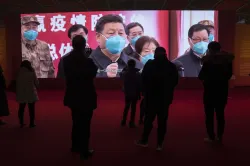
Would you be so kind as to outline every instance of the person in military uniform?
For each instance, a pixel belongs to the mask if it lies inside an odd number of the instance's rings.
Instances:
[[[38,33],[38,25],[40,24],[35,16],[25,16],[21,18],[21,19],[22,47],[22,61],[27,60],[31,62],[36,74],[38,78],[54,78],[55,76],[54,68],[52,59],[50,54],[50,50],[48,44],[45,42],[37,39]]]

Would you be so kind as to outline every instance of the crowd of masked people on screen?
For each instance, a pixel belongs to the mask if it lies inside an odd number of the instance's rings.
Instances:
[[[93,112],[97,107],[97,96],[94,84],[94,79],[99,76],[116,77],[121,77],[124,83],[123,88],[125,99],[125,106],[121,122],[121,126],[127,126],[127,117],[130,109],[130,117],[128,124],[130,128],[135,128],[136,105],[140,100],[140,114],[139,125],[144,125],[143,131],[140,139],[134,142],[137,146],[148,147],[148,139],[152,129],[154,120],[157,117],[158,126],[157,131],[157,150],[160,151],[163,149],[164,138],[166,133],[169,108],[174,98],[174,90],[183,71],[177,64],[168,60],[166,51],[153,37],[143,36],[144,31],[142,26],[138,23],[131,23],[125,26],[121,17],[117,15],[106,15],[99,19],[96,25],[96,35],[99,46],[96,50],[91,51],[87,45],[87,38],[88,30],[83,25],[73,25],[69,30],[68,35],[72,42],[73,50],[60,59],[58,77],[65,79],[66,85],[64,100],[64,105],[71,109],[72,117],[72,144],[71,151],[79,153],[82,159],[87,159],[92,156],[94,151],[89,147],[90,131]],[[198,78],[203,82],[204,88],[204,94],[203,98],[205,117],[205,121],[208,137],[204,140],[207,142],[217,142],[222,143],[225,124],[224,112],[228,97],[228,83],[232,75],[232,62],[234,57],[230,54],[222,51],[219,42],[207,42],[206,55],[199,59],[200,70],[196,69]],[[18,115],[20,127],[22,128],[26,125],[23,120],[25,107],[28,104],[30,121],[29,125],[30,129],[36,127],[35,120],[35,103],[39,100],[37,92],[38,82],[37,75],[32,63],[28,60],[24,60],[21,64],[16,81],[16,99],[19,104],[19,108]],[[184,56],[192,56],[196,55],[198,45],[204,49],[204,41],[208,41],[209,31],[206,26],[195,24],[196,28],[192,26],[189,31],[190,41],[190,48]],[[3,117],[9,115],[8,101],[6,95],[6,86],[2,68],[0,68],[0,124],[4,125]],[[124,39],[126,34],[130,44],[123,50]],[[214,132],[214,113],[216,114],[217,120],[217,133]],[[204,40],[194,44],[194,39],[198,40],[200,34],[204,34]],[[190,59],[188,57],[176,61],[189,62],[195,57]]]

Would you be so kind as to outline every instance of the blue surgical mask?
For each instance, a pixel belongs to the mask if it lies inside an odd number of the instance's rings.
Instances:
[[[112,54],[117,54],[121,53],[124,48],[126,44],[126,42],[125,38],[118,35],[114,36],[112,36],[108,38],[107,38],[104,36],[106,39],[106,49]]]
[[[141,57],[141,62],[144,64],[146,64],[147,61],[153,59],[154,59],[154,54],[150,53],[152,54],[148,54],[146,55]]]
[[[209,42],[215,41],[214,40],[214,35],[213,34],[209,34]]]
[[[195,44],[194,44],[192,49],[194,52],[195,53],[199,55],[201,55],[205,54],[208,48],[208,44],[210,43],[202,41],[200,42],[199,42]]]
[[[27,30],[29,31],[25,31],[24,34],[24,38],[28,40],[32,41],[36,39],[38,35],[38,32],[33,30]]]
[[[135,46],[136,42],[141,36],[137,36],[133,38],[132,37],[131,42],[132,46]]]

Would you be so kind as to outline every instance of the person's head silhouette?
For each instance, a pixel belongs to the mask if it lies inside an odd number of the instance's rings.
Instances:
[[[162,59],[160,60],[164,60],[167,59],[167,55],[166,50],[164,47],[157,47],[155,51],[155,55],[154,56],[155,60]]]
[[[74,37],[72,41],[72,46],[74,50],[84,50],[86,46],[86,40],[82,35],[78,35]]]
[[[20,66],[21,68],[25,68],[29,70],[29,71],[33,71],[33,68],[31,62],[27,60],[23,60],[25,61],[22,61]]]
[[[213,41],[214,42],[210,42],[208,46],[208,49],[209,53],[215,53],[220,52],[221,48],[221,46],[219,42]]]
[[[128,68],[133,69],[131,68],[135,68],[136,64],[136,61],[132,59],[130,59],[127,64],[128,66]]]

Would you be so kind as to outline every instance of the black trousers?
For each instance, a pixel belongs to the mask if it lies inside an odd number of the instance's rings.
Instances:
[[[30,121],[30,125],[33,125],[35,120],[35,102],[31,103],[28,103],[29,113]],[[27,103],[19,103],[19,110],[18,112],[19,122],[21,125],[24,124],[24,115],[26,104]]]
[[[221,139],[224,133],[225,123],[224,113],[225,105],[211,106],[213,105],[205,105],[205,121],[207,132],[208,135],[210,139],[215,139],[214,124],[214,113],[216,113],[217,125],[217,137]]]
[[[147,110],[146,117],[145,115],[144,130],[142,136],[142,137],[141,141],[146,143],[148,142],[148,138],[150,134],[153,127],[153,123],[157,115],[157,121],[158,125],[157,132],[157,143],[158,145],[162,145],[163,143],[167,128],[167,124],[169,108],[169,105],[167,105],[161,108],[146,108]]]
[[[125,97],[125,106],[123,114],[123,121],[126,121],[127,120],[127,116],[130,108],[131,108],[130,119],[130,123],[134,123],[135,121],[136,107],[138,99],[134,98]]]
[[[145,115],[145,111],[146,107],[145,99],[144,98],[141,100],[140,107],[140,120],[144,120]]]
[[[72,141],[72,149],[79,151],[83,154],[88,154],[89,148],[89,143],[91,131],[90,130],[92,117],[93,115],[93,111],[88,111],[81,109],[71,109],[72,115],[72,123],[73,121],[72,129],[72,133],[71,137]]]

